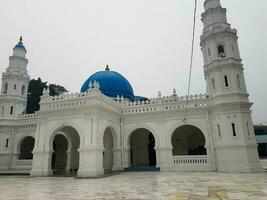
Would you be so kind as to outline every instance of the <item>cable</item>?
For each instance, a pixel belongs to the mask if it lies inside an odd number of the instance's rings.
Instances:
[[[188,82],[188,86],[186,102],[186,107],[184,119],[184,122],[186,122],[188,110],[189,98],[190,91],[191,87],[192,69],[193,65],[194,49],[195,37],[196,18],[197,4],[197,0],[195,0],[194,14],[193,27],[193,34],[192,41],[191,52],[190,67],[189,78]]]

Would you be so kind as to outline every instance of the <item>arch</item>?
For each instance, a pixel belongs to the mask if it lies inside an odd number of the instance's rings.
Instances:
[[[66,137],[62,134],[56,134],[53,140],[53,151],[52,156],[51,167],[53,171],[65,171],[65,169],[67,165],[67,152],[69,144]]]
[[[220,58],[224,58],[225,56],[225,49],[224,45],[220,44],[219,46],[218,44],[217,51],[218,49],[218,54]]]
[[[25,95],[26,89],[26,87],[24,83],[21,88],[21,95]]]
[[[130,147],[129,156],[131,161],[130,162],[132,167],[155,167],[157,163],[156,153],[155,148],[155,138],[153,134],[150,130],[143,128],[139,128],[137,129],[136,129],[132,132],[131,133],[128,139],[128,142]]]
[[[180,127],[186,125],[197,127],[203,134],[205,138],[205,145],[208,146],[210,145],[210,139],[209,141],[208,131],[206,126],[206,122],[202,121],[203,122],[199,121],[187,119],[187,123],[181,122],[175,123],[171,126],[170,127],[167,134],[167,145],[170,147],[172,147],[172,139],[171,139],[174,132]]]
[[[105,125],[101,127],[99,131],[98,142],[100,144],[104,143],[103,142],[104,135],[107,129],[109,129],[111,132],[113,139],[113,148],[119,148],[119,141],[120,137],[119,133],[120,135],[119,127],[118,127],[115,125],[107,123],[105,123]]]
[[[103,156],[103,166],[105,173],[108,173],[112,171],[114,161],[113,163],[114,156],[113,153],[115,152],[113,151],[114,145],[114,138],[113,140],[114,135],[110,127],[107,127],[105,131],[103,137],[103,145],[104,149]]]
[[[18,158],[20,160],[28,160],[33,159],[33,155],[32,153],[34,146],[35,140],[34,138],[30,136],[25,136],[27,137],[22,138],[18,144],[19,155]]]
[[[174,156],[187,155],[207,155],[207,152],[205,146],[206,143],[205,136],[201,130],[197,127],[192,125],[185,125],[178,127],[173,133],[171,139],[171,141],[173,149],[173,154]]]
[[[80,146],[80,136],[78,132],[74,127],[70,126],[62,126],[64,127],[57,128],[52,134],[49,140],[49,152],[51,152],[51,160],[50,158],[51,166],[50,164],[51,168],[52,169],[54,174],[61,173],[75,173],[76,175],[76,172],[79,168],[79,154],[78,150]],[[62,139],[57,139],[60,138]]]
[[[132,133],[139,129],[145,129],[152,133],[155,139],[155,148],[158,148],[160,144],[160,141],[156,131],[149,125],[147,124],[141,124],[143,125],[137,124],[139,125],[136,125],[128,127],[128,128],[125,135],[124,145],[126,148],[130,148],[130,138]]]
[[[3,94],[7,94],[8,88],[8,83],[4,83],[3,88]]]
[[[46,131],[51,134],[49,135],[51,136],[46,137],[45,144],[45,150],[47,151],[51,151],[52,149],[52,144],[53,138],[58,132],[62,132],[63,129],[67,127],[69,127],[73,129],[78,135],[80,142],[79,149],[83,144],[84,146],[84,136],[81,128],[75,122],[71,121],[64,121],[61,125],[57,124],[59,123],[49,124],[49,129]],[[65,135],[64,131],[63,132]]]

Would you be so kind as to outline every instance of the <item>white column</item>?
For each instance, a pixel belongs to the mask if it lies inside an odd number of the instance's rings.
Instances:
[[[67,161],[65,171],[66,173],[70,173],[71,165],[71,150],[67,150],[69,151],[66,151]]]
[[[113,152],[113,164],[112,171],[114,171],[123,170],[121,164],[121,150],[120,148],[117,148],[112,150]]]
[[[125,168],[127,168],[131,166],[131,154],[130,156],[131,149],[129,148],[125,148],[124,150],[123,157],[122,166],[123,170]]]
[[[87,148],[85,149],[81,149],[79,150],[80,156],[80,161],[78,173],[78,177],[84,177],[82,178],[89,177],[98,177],[104,175],[103,162],[103,148],[100,148],[96,146],[94,147]]]
[[[52,151],[44,151],[46,152],[39,151],[35,151],[34,149],[33,154],[33,161],[31,173],[31,176],[47,176],[52,175],[51,164],[51,159]]]
[[[169,171],[169,169],[171,165],[172,149],[173,148],[167,147],[157,147],[159,148],[155,148],[156,152],[157,160],[157,167],[159,167],[161,171]]]

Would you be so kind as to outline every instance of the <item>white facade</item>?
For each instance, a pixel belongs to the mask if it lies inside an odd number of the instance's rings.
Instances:
[[[25,57],[26,49],[20,46],[14,48],[14,54],[10,58],[10,65],[3,74],[0,101],[2,108],[0,123],[0,170],[31,170],[31,176],[47,176],[56,171],[63,171],[70,173],[77,171],[78,177],[93,177],[100,176],[107,172],[127,169],[154,168],[163,171],[213,171],[236,172],[257,172],[262,170],[259,160],[251,116],[251,103],[249,102],[237,40],[237,31],[227,23],[226,14],[226,9],[222,8],[219,0],[205,0],[205,11],[202,15],[204,29],[201,38],[201,47],[203,52],[205,77],[207,83],[208,95],[193,95],[189,96],[188,115],[185,121],[184,116],[186,105],[186,97],[179,97],[175,94],[168,97],[160,97],[142,101],[132,102],[122,97],[115,99],[104,95],[101,91],[101,86],[95,81],[86,93],[65,94],[55,97],[49,96],[49,90],[44,90],[41,98],[40,109],[36,114],[23,115],[26,108],[27,92],[29,80],[26,67],[28,61]],[[19,45],[23,45],[21,40]]]

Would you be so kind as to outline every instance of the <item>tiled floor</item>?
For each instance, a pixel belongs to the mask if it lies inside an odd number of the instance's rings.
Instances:
[[[104,178],[96,179],[76,179],[69,177],[53,177],[41,178],[19,177],[0,177],[0,200],[20,200],[24,199],[39,200],[69,200],[80,199],[85,200],[108,199],[119,200],[123,199],[136,200],[145,200],[149,199],[154,200],[189,200],[208,199],[212,200],[219,199],[238,199],[267,200],[267,173],[243,174],[206,173],[167,173],[159,172],[144,173],[125,173]]]

